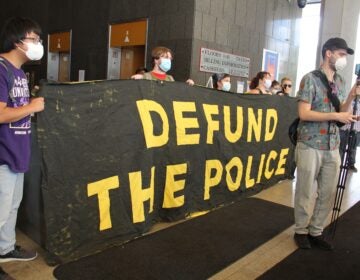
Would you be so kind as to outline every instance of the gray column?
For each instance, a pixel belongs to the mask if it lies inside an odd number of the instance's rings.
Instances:
[[[355,50],[356,46],[356,41],[358,26],[358,22],[360,11],[360,0],[322,0],[323,3],[322,10],[323,15],[321,24],[321,28],[319,38],[319,44],[318,61],[321,61],[321,48],[324,42],[331,37],[340,37],[346,40],[349,46]],[[347,83],[347,90],[349,90],[354,82],[352,79],[354,68],[356,63],[360,63],[359,61],[354,61],[354,56],[348,56],[348,66],[340,73],[345,79]]]

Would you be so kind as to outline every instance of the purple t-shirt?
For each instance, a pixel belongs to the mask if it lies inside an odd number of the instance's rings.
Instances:
[[[28,116],[16,122],[8,123],[0,123],[0,165],[8,165],[11,170],[16,173],[22,173],[27,171],[29,167],[30,157],[30,149],[31,117]],[[7,103],[7,107],[19,107],[28,104],[30,99],[30,95],[26,76],[22,69],[19,69],[15,67],[9,62],[4,59],[7,66],[8,70],[13,72],[14,79],[14,83],[12,91],[15,102],[12,101],[9,95],[8,73],[5,67],[0,63],[0,102]]]

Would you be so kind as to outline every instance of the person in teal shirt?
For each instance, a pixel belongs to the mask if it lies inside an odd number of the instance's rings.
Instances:
[[[343,38],[331,38],[324,44],[322,49],[323,63],[319,69],[326,75],[332,94],[336,95],[340,102],[340,112],[337,112],[327,96],[328,86],[323,83],[321,79],[312,72],[305,75],[302,79],[298,93],[298,110],[300,121],[298,128],[298,139],[295,151],[295,159],[297,167],[297,176],[294,205],[295,225],[295,232],[294,239],[299,248],[309,249],[313,246],[332,251],[333,247],[324,237],[323,233],[324,225],[332,207],[332,203],[338,180],[340,165],[339,143],[340,145],[339,129],[336,122],[340,122],[345,124],[353,122],[357,119],[349,110],[356,94],[360,92],[360,87],[353,86],[349,94],[345,93],[345,81],[337,72],[346,66],[346,56],[355,52],[349,47]],[[312,209],[315,185],[317,189],[317,195],[314,208]]]

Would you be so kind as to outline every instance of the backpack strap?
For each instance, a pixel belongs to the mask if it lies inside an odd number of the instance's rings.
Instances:
[[[336,112],[340,112],[340,101],[336,95],[334,94],[332,94],[332,90],[329,84],[329,82],[326,76],[322,71],[318,70],[311,71],[315,76],[319,78],[326,87],[328,91],[327,90],[327,95],[332,104],[335,108]]]
[[[7,64],[6,60],[4,58],[0,57],[0,65],[1,65],[6,69],[7,75],[7,80],[9,91],[9,96],[12,102],[15,103],[16,101],[16,100],[13,93],[14,79],[15,81],[14,73],[10,69]]]
[[[321,80],[324,86],[326,86],[327,90],[327,96],[329,100],[330,100],[336,111],[336,112],[340,112],[340,101],[336,95],[332,93],[332,90],[329,84],[329,82],[326,76],[322,71],[318,70],[316,70],[312,71],[312,73]],[[336,123],[338,127],[341,127],[345,124],[338,121],[336,121]]]

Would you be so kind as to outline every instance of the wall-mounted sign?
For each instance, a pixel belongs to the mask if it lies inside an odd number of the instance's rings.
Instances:
[[[262,70],[270,73],[273,80],[278,80],[278,72],[279,58],[279,54],[276,52],[270,50],[264,49],[263,48],[263,53]]]
[[[232,75],[232,76],[247,77],[249,76],[249,72],[250,58],[248,58],[232,54],[210,49],[205,48],[201,48],[200,63],[200,71],[206,72],[217,73],[226,73]]]

